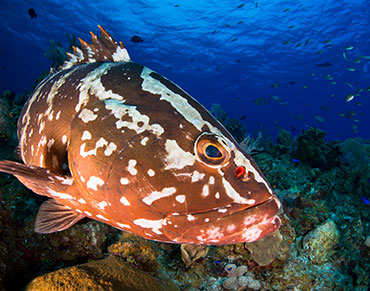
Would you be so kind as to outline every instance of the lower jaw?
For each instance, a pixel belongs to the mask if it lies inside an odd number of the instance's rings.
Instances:
[[[279,208],[279,202],[274,198],[260,205],[233,213],[233,214],[221,217],[217,217],[217,211],[205,213],[200,213],[192,215],[170,215],[166,217],[163,226],[164,234],[172,241],[178,243],[194,244],[213,245],[221,245],[232,244],[255,241],[273,233],[280,228],[280,218],[276,215]]]

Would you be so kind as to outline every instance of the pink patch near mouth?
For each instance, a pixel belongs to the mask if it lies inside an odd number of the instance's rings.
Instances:
[[[163,224],[163,230],[165,235],[174,242],[191,244],[220,245],[232,244],[255,241],[276,231],[280,225],[280,218],[276,215],[280,204],[275,197],[265,202],[251,208],[241,205],[236,205],[236,207],[225,208],[221,208],[206,212],[190,214],[180,214],[172,213],[165,217]],[[228,209],[225,213],[223,209]]]

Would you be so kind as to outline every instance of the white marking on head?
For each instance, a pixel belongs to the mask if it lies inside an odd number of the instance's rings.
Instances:
[[[144,67],[140,77],[143,79],[142,86],[142,90],[153,94],[157,94],[161,96],[159,100],[164,100],[170,103],[174,109],[176,109],[188,122],[196,127],[200,132],[205,124],[210,128],[213,133],[220,133],[219,129],[213,126],[208,122],[204,120],[199,112],[193,107],[189,104],[188,100],[180,95],[175,93],[172,91],[158,80],[150,76],[153,71],[145,67]]]
[[[112,67],[123,65],[120,63],[107,62],[102,64],[94,70],[87,74],[85,78],[82,79],[77,87],[80,91],[79,100],[75,108],[76,112],[80,111],[82,107],[88,103],[91,94],[93,94],[99,98],[99,100],[104,100],[110,98],[110,99],[123,100],[123,97],[118,94],[114,93],[110,90],[106,91],[104,87],[101,82],[101,77],[107,73]]]
[[[98,203],[97,202],[97,206],[101,209],[104,210],[105,208],[108,204],[106,201],[102,201]]]
[[[209,180],[209,184],[212,185],[216,184],[215,183],[215,178],[212,176],[210,176]]]
[[[159,191],[155,191],[150,194],[141,200],[148,205],[150,205],[155,201],[162,198],[170,196],[176,192],[176,188],[174,187],[166,187]]]
[[[150,168],[147,172],[147,174],[151,177],[153,177],[155,174],[155,172],[151,169]]]
[[[204,218],[206,219],[203,221],[208,222],[211,220],[209,218]]]
[[[131,204],[130,203],[125,196],[123,196],[120,198],[120,202],[125,206],[130,206]]]
[[[67,136],[65,135],[63,135],[62,138],[62,143],[65,144],[66,144],[67,140]]]
[[[93,111],[92,111],[88,109],[84,108],[81,112],[78,117],[85,123],[87,123],[91,121],[93,121],[99,116],[95,114],[94,115]]]
[[[55,118],[57,120],[59,120],[61,112],[62,111],[58,111]]]
[[[223,176],[222,180],[225,190],[226,194],[232,199],[233,199],[234,203],[245,204],[251,205],[255,204],[256,201],[253,199],[247,199],[241,196],[240,195]]]
[[[110,142],[106,148],[104,152],[104,153],[106,156],[110,156],[117,148],[116,144],[112,142]]]
[[[165,148],[167,152],[167,156],[165,157],[166,163],[167,164],[165,168],[165,170],[172,169],[181,169],[187,166],[191,166],[195,163],[196,157],[192,153],[184,151],[177,143],[176,140],[171,140],[167,139],[165,144]]]
[[[245,157],[245,156],[243,153],[236,149],[234,149],[235,156],[234,161],[237,166],[244,166],[247,173],[249,172],[249,171],[253,173],[254,175],[255,180],[259,183],[263,183],[271,195],[273,192],[271,188],[268,184],[267,182],[260,174],[257,170],[257,169],[253,167],[249,159]]]
[[[190,221],[194,221],[195,219],[195,217],[193,215],[189,214],[187,216],[187,220]]]
[[[81,140],[91,140],[92,136],[90,132],[86,130],[83,132],[82,138],[81,136]]]
[[[100,178],[95,176],[91,176],[87,182],[86,185],[87,187],[96,191],[98,190],[97,187],[100,186],[104,185],[104,180],[103,180]]]
[[[154,124],[150,125],[149,122],[150,118],[146,115],[142,114],[137,110],[137,106],[127,105],[120,101],[109,99],[104,101],[106,109],[111,111],[111,112],[117,119],[116,124],[116,128],[120,129],[123,127],[133,130],[138,134],[139,134],[145,131],[151,131],[154,135],[160,136],[165,130],[158,124]],[[122,120],[125,115],[131,116],[132,121]]]
[[[140,143],[144,146],[148,143],[146,142],[150,139],[148,137],[144,137],[141,141]]]
[[[184,203],[185,201],[185,195],[178,195],[175,197],[176,201],[178,201],[180,203]]]
[[[205,177],[205,174],[203,173],[201,173],[196,170],[192,173],[191,183],[192,181],[192,183],[197,182],[201,180]]]
[[[162,228],[162,223],[163,219],[157,220],[152,220],[141,218],[133,221],[133,223],[143,228],[151,228],[154,233],[158,234],[162,234],[162,232],[158,230],[161,228]]]
[[[227,211],[228,210],[224,208],[220,208],[219,210],[218,208],[218,212],[222,213],[226,213]]]
[[[207,197],[209,194],[209,187],[207,184],[203,186],[201,196],[203,197]]]
[[[90,212],[86,211],[83,212],[86,214],[86,215],[91,217],[92,215]]]
[[[120,182],[122,185],[126,185],[129,184],[129,180],[126,178],[122,178],[124,177],[120,178]]]
[[[135,169],[135,165],[137,164],[137,161],[133,159],[132,159],[128,161],[128,165],[127,169],[131,175],[136,175],[137,173],[137,169]]]

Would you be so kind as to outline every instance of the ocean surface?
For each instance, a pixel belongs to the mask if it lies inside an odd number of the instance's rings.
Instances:
[[[44,56],[51,40],[67,49],[69,44],[66,33],[90,41],[89,31],[99,32],[98,25],[102,26],[118,41],[122,41],[127,48],[132,59],[171,79],[210,110],[212,103],[219,103],[230,118],[240,119],[250,134],[259,131],[274,138],[281,127],[295,133],[314,126],[326,131],[328,139],[344,139],[350,137],[370,138],[370,118],[368,113],[370,106],[370,2],[343,0],[309,1],[304,0],[278,1],[95,1],[37,1],[1,0],[0,11],[2,44],[0,48],[0,91],[8,89],[19,94],[31,90],[35,81],[52,63]],[[139,36],[143,42],[131,42],[133,35]],[[28,10],[33,9],[34,15]]]

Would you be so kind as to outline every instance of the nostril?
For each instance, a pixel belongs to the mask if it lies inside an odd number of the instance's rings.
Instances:
[[[236,168],[235,174],[235,178],[237,179],[244,178],[244,177],[246,173],[246,171],[244,167],[242,166],[240,166]]]

